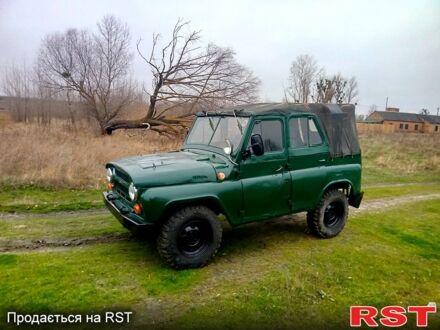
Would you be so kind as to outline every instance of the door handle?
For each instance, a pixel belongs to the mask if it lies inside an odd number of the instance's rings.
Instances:
[[[281,170],[285,167],[281,166],[276,170],[274,171],[277,172],[281,171]]]
[[[318,162],[325,162],[327,160],[325,159],[322,159],[318,160]]]

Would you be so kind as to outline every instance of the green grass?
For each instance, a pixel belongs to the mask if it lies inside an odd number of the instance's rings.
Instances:
[[[198,284],[203,277],[203,273],[196,270],[186,270],[178,273],[164,266],[154,252],[152,245],[140,242],[119,242],[56,252],[17,254],[2,254],[0,260],[0,286],[1,310],[10,309],[30,312],[35,311],[69,311],[84,312],[103,309],[112,309],[122,306],[126,308],[140,300],[167,294],[178,291],[184,293]]]
[[[100,214],[80,217],[76,216],[74,217],[64,216],[61,221],[60,218],[54,216],[38,218],[25,217],[25,218],[0,221],[0,244],[2,240],[37,239],[59,239],[77,237],[85,237],[98,236],[123,233],[127,232],[115,218],[109,212]]]
[[[440,182],[436,183],[425,183],[411,184],[391,186],[377,186],[379,187],[369,186],[363,188],[364,194],[364,201],[366,201],[384,198],[405,196],[412,195],[419,195],[435,193],[440,193]]]
[[[362,182],[367,185],[372,184],[382,184],[405,183],[416,183],[427,182],[440,181],[440,174],[430,171],[421,170],[414,173],[407,174],[400,171],[399,170],[385,169],[382,167],[375,164],[370,164],[367,159],[363,163]]]
[[[341,235],[333,239],[321,240],[304,233],[306,227],[304,219],[288,220],[283,219],[226,230],[224,234],[223,246],[214,262],[206,268],[180,272],[169,269],[159,259],[152,242],[135,240],[48,251],[0,254],[0,310],[12,310],[34,312],[46,310],[54,312],[76,311],[83,312],[122,309],[135,311],[135,325],[183,329],[202,328],[314,328],[318,329],[348,328],[348,306],[363,304],[376,306],[426,304],[431,301],[440,303],[440,251],[438,240],[440,233],[440,199],[397,206],[386,211],[353,215]],[[54,223],[48,229],[49,235],[63,236]],[[440,326],[439,315],[430,318],[430,326]],[[79,225],[77,234],[82,237],[85,228]],[[409,315],[409,325],[414,327],[414,317]],[[39,229],[28,233],[34,238]],[[97,232],[107,227],[101,224]],[[67,230],[71,236],[72,224]],[[82,223],[88,223],[85,219],[78,219]],[[7,227],[4,232],[16,229]]]
[[[407,205],[379,214],[365,214],[352,219],[342,236],[331,240],[302,239],[294,244],[280,243],[281,257],[277,255],[269,273],[255,281],[250,279],[246,284],[235,282],[217,289],[218,298],[201,306],[194,307],[191,311],[174,320],[173,324],[183,329],[202,326],[209,328],[239,328],[243,323],[248,328],[269,328],[273,327],[288,328],[314,328],[319,329],[348,328],[349,305],[370,305],[380,307],[387,305],[425,305],[430,301],[440,302],[440,247],[438,243],[440,232],[439,216],[440,212],[440,200],[433,201]],[[440,326],[440,318],[438,314],[430,317],[430,327],[435,328]],[[415,328],[415,319],[409,315],[408,326]]]
[[[37,213],[44,213],[56,211],[68,211],[90,209],[103,207],[102,196],[101,194],[103,190],[95,190],[53,189],[30,186],[26,187],[0,187],[0,212],[14,212]]]

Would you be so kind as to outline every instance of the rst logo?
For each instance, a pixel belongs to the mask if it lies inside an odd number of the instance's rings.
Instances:
[[[376,307],[368,306],[350,306],[350,327],[360,327],[364,325],[371,327],[378,327],[380,322],[381,326],[390,327],[401,327],[408,323],[408,318],[407,314],[414,314],[417,327],[428,327],[429,315],[437,313],[436,304],[431,302],[428,306],[409,306],[406,308],[399,306],[385,306],[379,311]]]

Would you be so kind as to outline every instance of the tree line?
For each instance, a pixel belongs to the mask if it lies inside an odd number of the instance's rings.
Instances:
[[[310,103],[308,102],[327,103],[335,103],[339,104],[346,103],[356,103],[358,100],[359,92],[356,77],[345,78],[339,73],[331,75],[326,74],[325,69],[318,66],[317,62],[312,56],[304,54],[298,56],[292,63],[287,87],[284,94],[284,100],[287,102]]]
[[[202,45],[200,31],[190,30],[189,23],[179,19],[174,26],[170,37],[164,40],[159,34],[153,34],[151,49],[146,49],[141,39],[137,40],[135,52],[131,49],[131,35],[127,25],[113,16],[105,16],[97,25],[95,31],[71,29],[46,35],[42,41],[36,61],[32,68],[10,68],[2,74],[1,85],[6,95],[15,97],[18,101],[14,110],[16,120],[27,121],[26,112],[31,107],[37,107],[36,112],[41,121],[50,120],[46,114],[49,105],[55,100],[66,105],[68,117],[73,123],[78,112],[97,123],[102,134],[110,134],[117,129],[134,129],[145,128],[170,137],[174,136],[191,123],[193,113],[202,110],[208,111],[224,106],[258,102],[260,81],[249,68],[237,62],[234,50],[211,43]],[[345,79],[341,74],[326,76],[323,68],[319,68],[314,58],[308,55],[299,55],[292,64],[284,99],[285,102],[300,102],[347,103],[354,102],[359,94],[355,77]],[[141,85],[133,79],[132,66],[134,56],[139,56],[151,72],[151,86]],[[142,104],[142,114],[136,119],[126,119],[125,112],[133,103]]]

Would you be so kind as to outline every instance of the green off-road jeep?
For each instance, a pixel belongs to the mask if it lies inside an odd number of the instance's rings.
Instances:
[[[361,190],[361,152],[358,142],[353,105],[307,104],[256,104],[223,109],[218,112],[198,113],[193,125],[181,149],[175,152],[126,158],[106,164],[109,189],[104,195],[106,206],[123,225],[130,229],[148,226],[158,228],[157,245],[160,256],[173,268],[201,267],[207,264],[214,256],[220,245],[222,237],[222,227],[218,216],[222,214],[232,226],[249,223],[298,212],[307,211],[307,222],[311,233],[323,238],[333,237],[340,233],[346,222],[348,214],[348,206],[359,207],[363,194]]]

